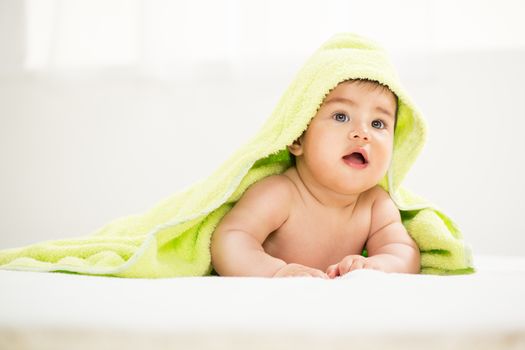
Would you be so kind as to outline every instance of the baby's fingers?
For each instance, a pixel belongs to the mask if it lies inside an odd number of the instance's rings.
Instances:
[[[318,277],[327,279],[329,278],[327,274],[324,272],[320,270],[312,268],[309,268],[307,271],[308,274],[312,277]]]
[[[337,277],[339,274],[338,264],[333,264],[335,265],[331,265],[327,268],[326,273],[329,276],[327,277],[333,278]]]
[[[352,264],[349,270],[350,271],[356,270],[359,269],[363,269],[364,267],[364,260],[362,259],[355,259]]]
[[[364,268],[364,263],[365,261],[363,257],[359,256],[350,256],[346,258],[339,264],[339,267],[340,275],[343,275],[351,271]]]

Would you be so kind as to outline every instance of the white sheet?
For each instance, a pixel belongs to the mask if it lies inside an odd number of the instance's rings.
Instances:
[[[325,348],[347,348],[351,345],[375,349],[429,349],[446,347],[450,349],[525,349],[525,257],[501,257],[479,256],[474,260],[478,270],[477,274],[462,276],[440,276],[389,274],[368,270],[356,271],[335,280],[325,280],[314,278],[294,278],[282,279],[209,277],[150,280],[109,278],[56,273],[0,271],[0,349],[33,349],[110,348],[141,349],[182,347],[186,349],[243,349],[256,346],[278,348],[298,347],[302,349]]]

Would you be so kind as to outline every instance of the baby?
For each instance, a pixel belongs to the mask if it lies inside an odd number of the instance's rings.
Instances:
[[[374,81],[357,79],[342,82],[329,92],[306,130],[288,149],[295,158],[295,165],[287,169],[284,173],[267,177],[251,186],[222,220],[214,232],[211,245],[212,263],[215,270],[221,276],[306,276],[333,278],[357,269],[375,269],[387,272],[418,273],[420,269],[420,251],[402,224],[399,211],[386,191],[377,185],[386,173],[391,161],[397,110],[397,97],[390,89]],[[361,256],[364,247],[368,257]]]

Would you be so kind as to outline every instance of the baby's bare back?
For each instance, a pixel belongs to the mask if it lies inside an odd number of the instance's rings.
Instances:
[[[290,168],[280,176],[287,178],[292,189],[291,203],[288,218],[281,226],[270,234],[262,244],[265,252],[288,263],[296,263],[312,267],[324,271],[330,265],[336,263],[346,256],[352,254],[361,254],[363,248],[369,235],[371,219],[371,211],[374,190],[367,191],[360,195],[354,207],[343,210],[339,208],[326,208],[306,193],[308,189],[302,184],[295,168]]]

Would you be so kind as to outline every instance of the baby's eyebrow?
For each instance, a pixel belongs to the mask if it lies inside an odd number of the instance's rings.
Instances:
[[[341,97],[335,97],[325,102],[325,106],[326,104],[335,103],[345,103],[354,106],[356,105],[356,103],[350,99],[345,98]],[[375,110],[390,117],[394,120],[394,115],[385,108],[382,107],[382,106],[376,105]]]

